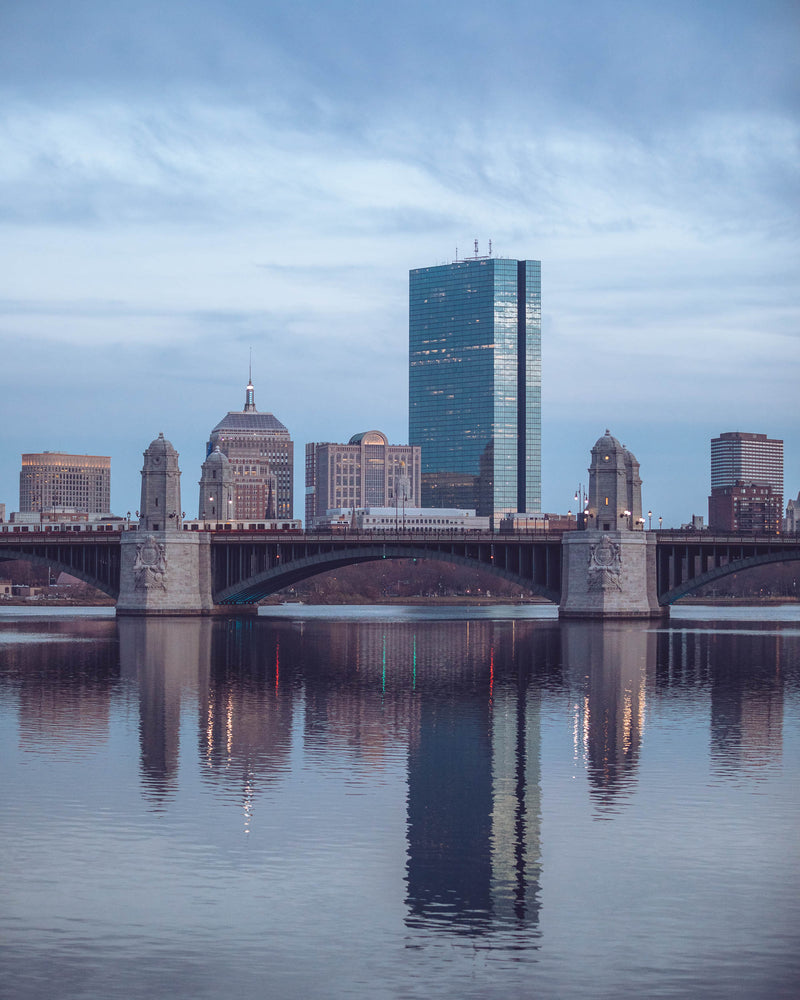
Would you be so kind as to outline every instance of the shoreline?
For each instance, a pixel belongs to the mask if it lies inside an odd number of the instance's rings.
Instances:
[[[543,598],[535,596],[518,599],[498,597],[474,597],[462,595],[429,597],[412,596],[406,597],[386,597],[379,600],[370,600],[362,597],[349,600],[328,601],[320,600],[311,602],[270,599],[259,602],[260,606],[276,607],[296,604],[302,606],[469,606],[500,606],[547,605],[553,603]],[[790,596],[746,597],[697,597],[687,596],[676,601],[673,606],[765,607],[800,603],[800,598]],[[82,601],[64,598],[0,598],[0,607],[115,607],[114,600],[88,600]]]

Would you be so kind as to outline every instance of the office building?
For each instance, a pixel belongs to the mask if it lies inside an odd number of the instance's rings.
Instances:
[[[19,507],[20,512],[38,512],[64,510],[89,513],[110,514],[110,470],[111,460],[109,456],[78,455],[47,451],[42,453],[28,453],[22,455]]]
[[[409,307],[409,442],[422,451],[422,506],[474,509],[497,525],[503,516],[516,512],[538,513],[541,509],[541,262],[476,256],[470,259],[411,271]]]
[[[709,526],[711,530],[751,534],[775,534],[780,532],[782,523],[782,498],[774,493],[771,485],[759,484],[745,484],[740,482],[733,486],[715,488],[709,498]]]
[[[345,508],[420,506],[420,448],[403,445],[389,445],[387,437],[379,431],[373,430],[354,435],[347,444],[321,443],[312,442],[306,445],[305,482],[306,486],[305,513],[306,527],[312,526],[330,510]]]
[[[709,497],[709,529],[716,530],[755,533],[775,533],[781,530],[783,507],[783,440],[770,439],[764,434],[740,432],[726,432],[711,440],[711,493]]]
[[[212,430],[206,449],[208,459],[217,447],[228,460],[232,489],[230,495],[232,505],[226,492],[224,505],[232,509],[225,519],[248,520],[262,520],[266,517],[291,518],[293,513],[293,443],[286,427],[271,412],[260,412],[256,409],[253,384],[251,379],[246,388],[245,405],[243,411],[230,411]],[[203,516],[204,504],[201,497],[199,516]],[[221,510],[217,516],[225,516]]]

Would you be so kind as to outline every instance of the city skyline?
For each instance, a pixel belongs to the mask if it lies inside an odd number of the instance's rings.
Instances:
[[[500,257],[542,260],[542,508],[565,511],[587,474],[591,445],[606,428],[640,460],[644,505],[675,526],[707,510],[709,439],[737,428],[785,440],[785,496],[800,489],[798,218],[797,8],[787,3],[708,5],[600,4],[555,9],[546,3],[509,3],[502,17],[472,0],[404,5],[383,19],[345,2],[277,8],[253,0],[143,3],[132,9],[85,0],[69,5],[39,0],[4,8],[0,36],[0,215],[3,225],[0,301],[0,501],[14,507],[20,454],[48,449],[113,456],[112,510],[136,509],[143,449],[160,431],[174,443],[185,472],[198,479],[207,431],[241,391],[251,346],[261,408],[278,414],[297,443],[348,439],[354,427],[379,427],[397,443],[407,440],[407,271],[471,255],[474,239]],[[295,514],[302,494],[302,469],[295,468]]]

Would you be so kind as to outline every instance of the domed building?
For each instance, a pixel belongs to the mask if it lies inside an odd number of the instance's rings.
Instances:
[[[255,404],[253,383],[248,381],[245,404],[243,411],[230,411],[212,430],[206,449],[207,461],[203,466],[205,475],[206,466],[216,448],[229,462],[230,490],[224,497],[220,494],[216,504],[230,509],[228,515],[221,511],[217,515],[229,520],[258,520],[266,517],[289,518],[293,517],[293,444],[288,429],[271,413],[257,411]],[[201,496],[198,514],[210,516],[204,496],[217,495],[210,492],[204,495],[203,488],[205,480],[201,478]],[[221,473],[222,465],[216,470]],[[215,468],[209,467],[212,474]]]

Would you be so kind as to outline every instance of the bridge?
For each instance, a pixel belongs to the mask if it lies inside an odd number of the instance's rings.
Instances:
[[[569,571],[568,546],[583,542],[591,556],[604,542],[599,531],[460,534],[403,532],[322,534],[314,532],[285,532],[247,528],[237,530],[225,525],[204,530],[173,532],[171,540],[192,540],[206,564],[200,575],[209,578],[210,599],[200,613],[216,609],[232,611],[235,606],[252,605],[286,587],[334,568],[389,559],[437,560],[487,571],[563,607]],[[756,566],[800,559],[800,536],[748,536],[659,530],[633,533],[654,552],[655,593],[659,607],[665,609],[676,600],[712,582]],[[137,530],[137,526],[124,524],[121,530],[96,532],[59,530],[0,533],[0,560],[24,559],[68,573],[118,600],[123,589],[123,549],[129,548],[154,578],[159,564],[142,558],[147,538],[155,537]],[[604,571],[614,582],[612,569]]]
[[[760,565],[800,559],[800,539],[795,536],[722,536],[701,532],[644,531],[638,461],[607,431],[593,446],[586,506],[574,530],[559,532],[368,531],[321,534],[296,530],[298,522],[218,523],[182,520],[178,454],[162,434],[145,450],[139,522],[46,526],[44,531],[30,531],[26,525],[0,526],[0,559],[29,559],[67,572],[115,598],[118,614],[139,615],[210,614],[248,605],[316,574],[350,565],[390,559],[436,560],[485,569],[557,604],[564,618],[659,618],[680,597],[727,575]]]

